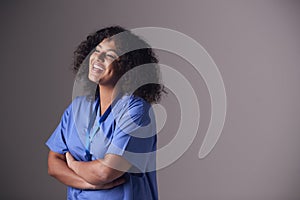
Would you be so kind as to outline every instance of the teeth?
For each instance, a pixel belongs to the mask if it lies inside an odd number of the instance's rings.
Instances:
[[[102,67],[95,64],[92,66],[97,69],[104,70]]]

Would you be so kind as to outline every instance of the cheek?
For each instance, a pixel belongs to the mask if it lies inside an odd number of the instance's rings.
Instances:
[[[93,54],[92,54],[89,59],[89,64],[95,59],[95,55]]]

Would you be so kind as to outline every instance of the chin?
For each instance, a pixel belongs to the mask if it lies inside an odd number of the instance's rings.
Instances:
[[[98,84],[99,80],[99,78],[92,76],[91,77],[89,74],[88,79],[93,82]]]

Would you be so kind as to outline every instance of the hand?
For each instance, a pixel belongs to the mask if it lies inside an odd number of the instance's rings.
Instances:
[[[65,155],[67,164],[70,169],[74,169],[72,167],[74,166],[71,164],[75,163],[73,162],[76,161],[72,155],[70,154],[72,153],[67,152]]]
[[[88,182],[86,182],[84,188],[90,190],[106,189],[110,189],[114,187],[118,186],[124,183],[125,183],[126,179],[125,180],[124,176],[122,176],[116,179],[111,182],[103,184],[99,184],[95,185]],[[67,166],[76,173],[77,173],[78,169],[78,164],[79,166],[80,162],[75,160],[71,153],[67,152],[65,155]]]

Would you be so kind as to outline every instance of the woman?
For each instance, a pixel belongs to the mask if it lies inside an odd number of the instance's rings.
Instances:
[[[48,157],[48,173],[68,186],[68,199],[99,199],[120,200],[139,199],[147,200],[158,199],[155,167],[156,133],[155,118],[150,104],[158,102],[164,87],[159,83],[159,69],[157,64],[158,60],[149,45],[137,36],[121,27],[115,26],[102,29],[91,35],[79,45],[74,54],[74,69],[80,78],[88,77],[90,81],[96,83],[96,89],[86,88],[91,94],[76,97],[65,111],[58,126],[46,143],[50,150]]]

